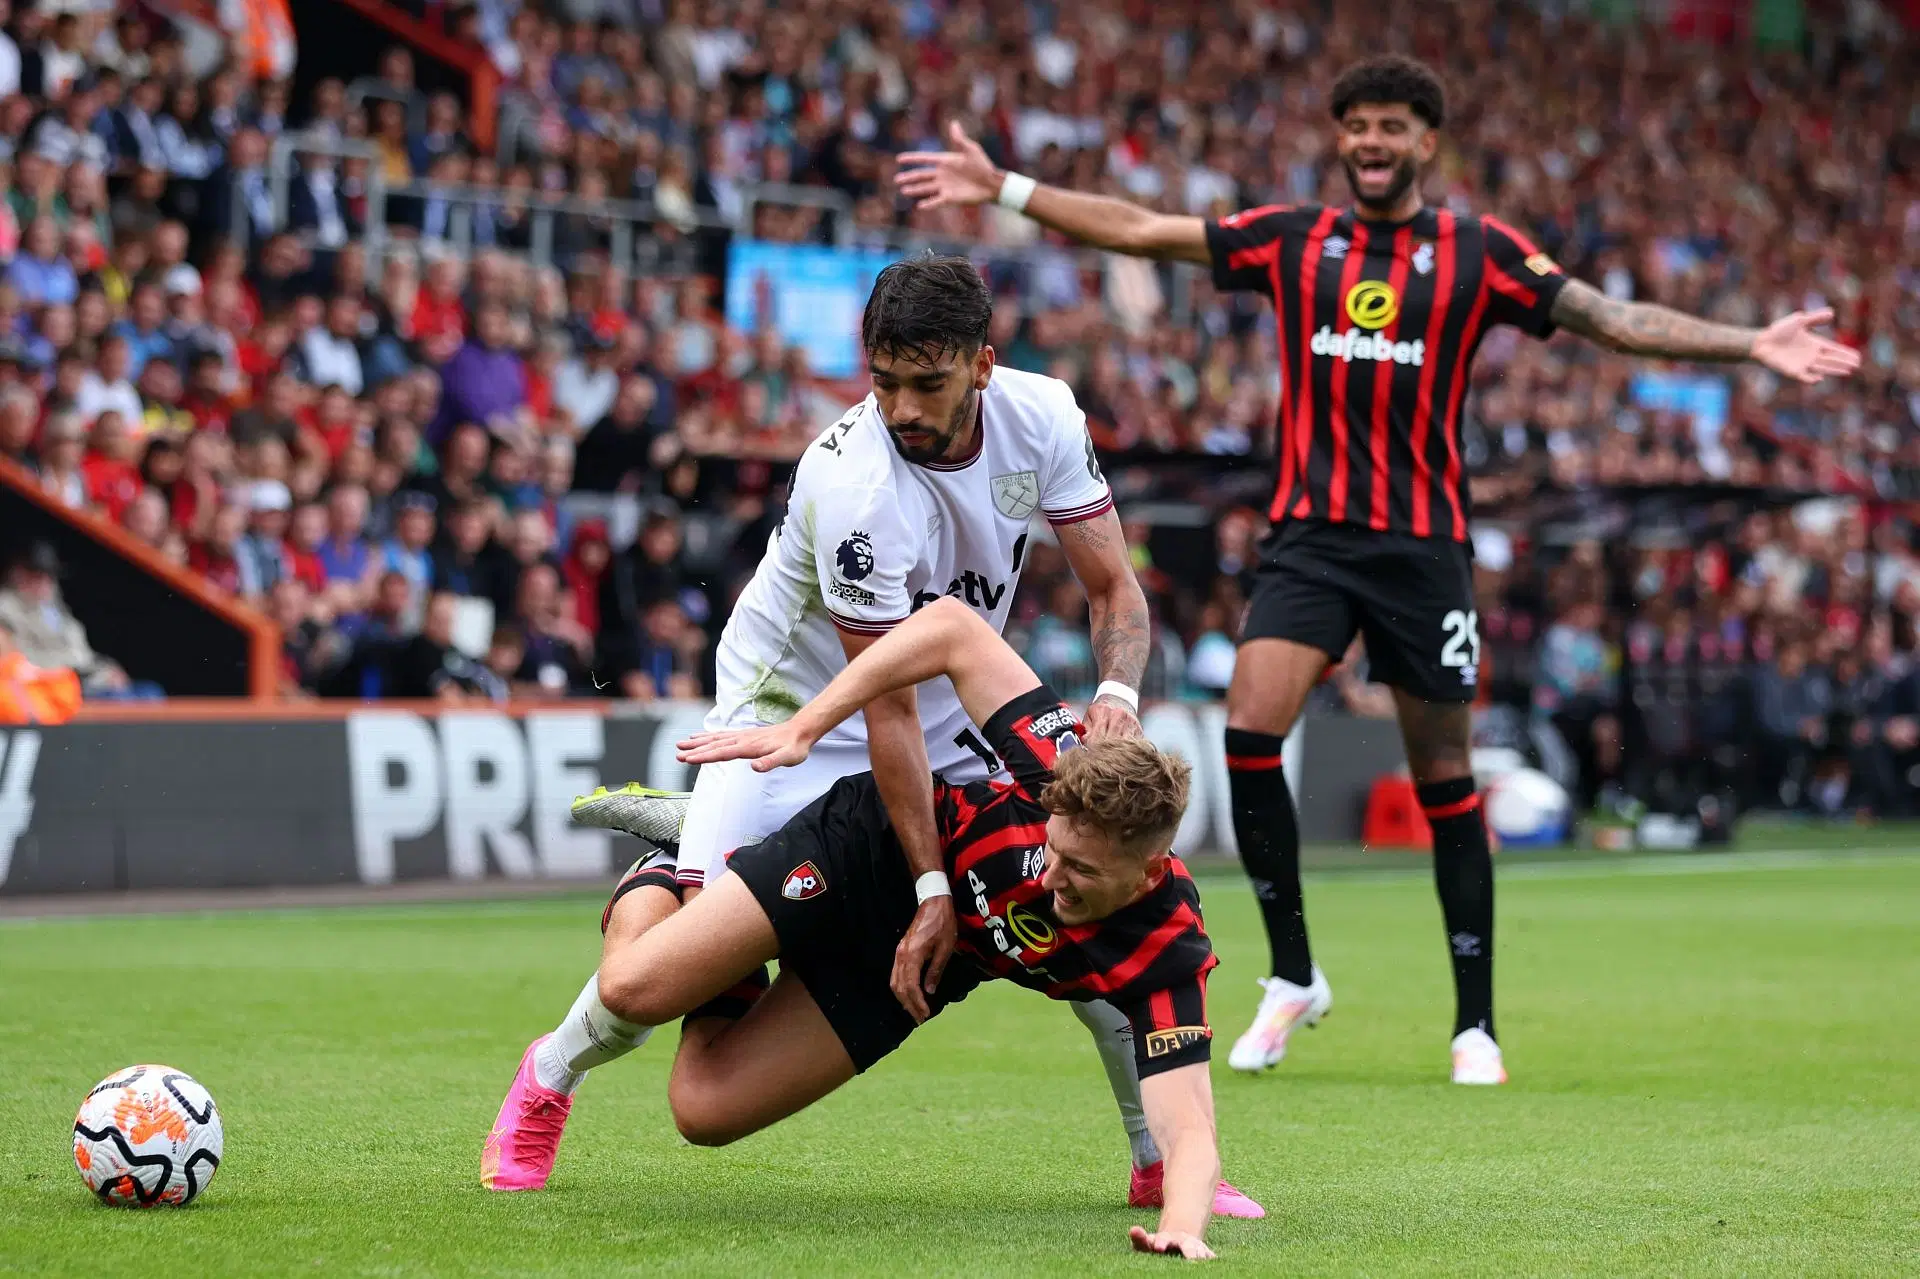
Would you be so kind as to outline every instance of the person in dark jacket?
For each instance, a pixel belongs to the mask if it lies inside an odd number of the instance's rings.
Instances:
[[[1809,665],[1806,643],[1796,640],[1782,645],[1773,663],[1760,669],[1754,679],[1754,716],[1757,724],[1762,803],[1778,802],[1789,808],[1799,808],[1806,802],[1808,782],[1814,757],[1826,746],[1831,689],[1825,673]]]
[[[1867,626],[1863,644],[1865,658],[1860,679],[1849,691],[1848,704],[1854,712],[1848,739],[1854,802],[1877,817],[1908,817],[1920,810],[1920,692],[1920,673],[1894,649],[1891,624],[1886,618],[1876,618]]]
[[[611,411],[588,431],[575,453],[573,486],[575,491],[601,493],[634,492],[640,488],[650,468],[650,448],[655,437],[648,424],[655,400],[654,384],[644,376],[631,375],[623,379]]]

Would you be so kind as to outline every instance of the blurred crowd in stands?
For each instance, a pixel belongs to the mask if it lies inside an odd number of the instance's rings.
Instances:
[[[1739,772],[1750,802],[1893,812],[1913,800],[1920,696],[1909,670],[1920,578],[1906,503],[1920,485],[1920,68],[1912,35],[1871,0],[1769,4],[1717,26],[1677,3],[1666,27],[1554,3],[1057,0],[804,0],[561,0],[402,5],[490,58],[503,79],[497,128],[478,130],[459,96],[418,88],[412,53],[390,48],[368,82],[321,66],[298,102],[285,63],[139,8],[0,1],[0,450],[61,504],[96,511],[163,558],[261,609],[285,630],[288,695],[650,698],[710,692],[713,641],[779,515],[789,461],[864,388],[821,379],[776,333],[729,329],[720,307],[727,236],[854,245],[970,244],[999,298],[991,334],[1003,362],[1067,378],[1088,412],[1123,504],[1175,500],[1203,514],[1200,540],[1142,521],[1128,531],[1160,619],[1149,696],[1211,698],[1227,683],[1278,388],[1268,308],[1214,292],[1205,275],[1074,252],[1000,209],[914,213],[891,196],[892,158],[959,120],[1003,163],[1044,178],[1194,214],[1346,195],[1325,117],[1325,91],[1342,64],[1392,43],[1443,68],[1453,98],[1430,199],[1502,215],[1604,291],[1751,324],[1802,306],[1834,306],[1839,336],[1867,353],[1860,377],[1809,391],[1756,370],[1649,369],[1562,338],[1542,346],[1499,332],[1480,351],[1466,443],[1479,503],[1487,693],[1544,755],[1562,751],[1587,794],[1660,786],[1665,761],[1734,765],[1724,748],[1760,741],[1764,767]],[[1091,689],[1084,609],[1051,552],[1039,553],[1018,603],[1015,634],[1064,693]],[[525,199],[534,194],[645,201],[658,271],[633,274],[609,262],[604,220],[562,216],[538,255]],[[387,184],[427,183],[391,200],[370,239],[369,161],[301,154],[277,202],[268,151],[291,131],[372,146]],[[1670,546],[1615,536],[1633,493],[1685,491]],[[757,182],[836,191],[852,216],[811,205],[746,200]],[[1358,659],[1327,684],[1326,700],[1363,712],[1373,703]],[[498,191],[461,216],[433,184]],[[1557,529],[1541,523],[1541,495],[1567,498]],[[1190,459],[1175,481],[1149,455]],[[123,671],[90,695],[134,692]]]

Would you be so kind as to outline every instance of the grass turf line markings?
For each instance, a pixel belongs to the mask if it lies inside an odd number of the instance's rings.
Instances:
[[[0,1061],[12,1141],[0,1150],[0,1268],[66,1275],[120,1256],[191,1274],[1094,1274],[1165,1266],[1124,1254],[1124,1170],[1124,1150],[1094,1055],[1072,1015],[1024,991],[984,991],[936,1021],[899,1055],[814,1111],[729,1150],[693,1151],[673,1136],[661,1093],[670,1043],[657,1042],[587,1083],[550,1193],[490,1197],[476,1186],[478,1146],[522,1045],[565,1007],[595,949],[587,906],[544,900],[523,911],[487,904],[55,921],[0,933]],[[1222,1274],[1394,1274],[1470,1268],[1485,1273],[1890,1273],[1911,1269],[1917,1243],[1910,1153],[1920,1146],[1920,1037],[1899,1013],[1920,975],[1910,904],[1920,896],[1920,861],[1849,858],[1686,875],[1504,874],[1501,901],[1501,1028],[1516,1082],[1505,1090],[1456,1090],[1443,1083],[1448,986],[1437,911],[1420,861],[1407,874],[1309,877],[1308,910],[1341,1014],[1299,1041],[1287,1064],[1259,1080],[1214,1072],[1229,1175],[1268,1202],[1268,1221],[1217,1225]],[[156,1058],[192,1072],[212,1089],[228,1121],[228,1163],[200,1205],[179,1214],[123,1214],[92,1204],[71,1168],[67,1128],[85,1087],[115,1066]],[[1213,984],[1214,1018],[1223,1042],[1251,1015],[1264,942],[1246,889],[1225,876],[1202,888],[1224,962]],[[103,956],[140,956],[109,981]]]

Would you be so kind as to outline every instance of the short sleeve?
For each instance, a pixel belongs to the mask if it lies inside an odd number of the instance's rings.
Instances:
[[[1063,751],[1079,747],[1084,732],[1076,716],[1051,689],[1043,684],[1009,701],[982,726],[988,745],[997,752],[1020,788],[1035,798],[1050,779],[1055,761]]]
[[[1070,389],[1062,385],[1059,410],[1050,424],[1051,437],[1047,468],[1040,481],[1040,509],[1052,525],[1061,526],[1099,517],[1114,507],[1112,491],[1101,471],[1084,412],[1077,404]]]
[[[883,489],[845,485],[827,490],[813,502],[815,578],[825,607],[838,628],[853,635],[878,636],[907,618],[912,609],[906,578],[921,542],[908,535],[896,495]]]
[[[1551,316],[1553,305],[1568,278],[1555,261],[1535,246],[1526,236],[1495,218],[1482,217],[1489,322],[1510,324],[1537,338],[1546,339],[1556,328]]]
[[[1212,264],[1214,285],[1223,291],[1255,291],[1271,295],[1273,289],[1272,267],[1278,258],[1286,231],[1292,223],[1293,206],[1275,205],[1245,210],[1205,224],[1205,235]]]
[[[1215,962],[1210,953],[1199,971],[1166,988],[1135,998],[1113,1000],[1132,1027],[1137,1073],[1143,1079],[1162,1072],[1210,1060],[1212,1031],[1207,1019],[1205,990],[1207,974]]]

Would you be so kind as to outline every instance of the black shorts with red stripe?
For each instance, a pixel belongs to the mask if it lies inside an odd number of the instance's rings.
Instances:
[[[1263,541],[1242,631],[1242,641],[1276,637],[1320,649],[1334,661],[1341,660],[1356,634],[1363,635],[1372,678],[1428,702],[1467,703],[1478,693],[1479,642],[1470,544],[1307,519],[1279,524]]]

